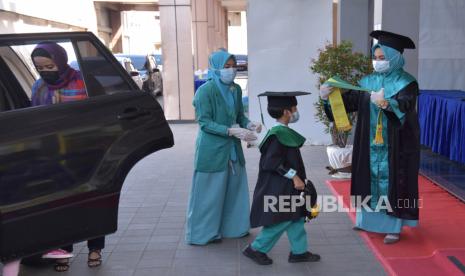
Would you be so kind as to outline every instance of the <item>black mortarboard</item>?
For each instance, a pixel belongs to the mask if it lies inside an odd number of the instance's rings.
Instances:
[[[283,108],[295,106],[297,105],[297,101],[296,96],[299,96],[311,94],[312,93],[306,92],[297,91],[293,92],[265,92],[258,95],[258,97],[265,96],[267,97],[268,101],[268,107],[281,107]]]
[[[268,91],[258,95],[259,99],[260,108],[262,123],[264,124],[263,116],[262,111],[260,99],[260,97],[265,96],[267,97],[268,101],[268,107],[289,108],[297,105],[297,101],[296,96],[308,95],[312,93],[306,92],[297,91],[289,92],[272,92]]]
[[[382,45],[384,45],[393,48],[397,50],[401,53],[403,53],[404,49],[415,49],[415,45],[413,41],[408,37],[390,32],[379,30],[375,31],[371,31],[370,36],[378,40],[378,42]]]

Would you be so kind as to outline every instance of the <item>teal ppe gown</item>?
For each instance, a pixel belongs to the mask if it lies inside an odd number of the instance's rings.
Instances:
[[[240,87],[234,83],[226,85],[219,80],[218,69],[222,68],[231,55],[224,51],[220,51],[210,55],[210,63],[209,80],[197,90],[193,102],[199,127],[199,132],[197,138],[194,165],[195,169],[193,177],[192,186],[188,206],[185,238],[188,244],[203,245],[217,239],[242,237],[248,233],[250,226],[249,218],[250,210],[249,194],[247,176],[245,168],[245,161],[240,140],[228,135],[228,128],[237,125],[245,129],[250,121],[244,114],[242,102],[242,93]]]

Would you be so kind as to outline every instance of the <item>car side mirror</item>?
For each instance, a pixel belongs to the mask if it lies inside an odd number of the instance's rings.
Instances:
[[[139,76],[139,72],[137,71],[131,71],[130,74],[131,77]]]

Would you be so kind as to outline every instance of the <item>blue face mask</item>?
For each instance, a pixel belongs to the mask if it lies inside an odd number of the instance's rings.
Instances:
[[[236,68],[227,68],[219,70],[220,72],[220,80],[225,84],[231,84],[234,80],[236,76],[237,70]]]

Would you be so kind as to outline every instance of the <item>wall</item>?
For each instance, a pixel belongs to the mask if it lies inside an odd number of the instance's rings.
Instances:
[[[327,42],[331,42],[332,34],[332,0],[314,0],[310,1],[294,0],[287,0],[285,4],[280,0],[254,0],[249,2],[247,18],[248,24],[249,81],[248,88],[249,94],[250,116],[252,120],[260,121],[259,109],[257,95],[265,91],[292,91],[299,90],[313,92],[310,96],[299,97],[300,121],[292,126],[305,136],[308,144],[325,144],[330,142],[330,136],[324,133],[322,124],[315,122],[313,103],[318,100],[317,77],[311,74],[309,67],[312,59],[317,57],[319,48],[323,48]],[[266,98],[262,102],[267,127],[273,126],[273,121],[266,112]]]
[[[413,50],[409,49],[405,50],[403,55],[406,62],[404,69],[415,77],[418,77],[418,69],[419,39],[420,4],[420,0],[382,0],[381,29],[404,35],[410,37],[418,48]]]
[[[133,54],[144,54],[155,53],[155,45],[161,43],[161,39],[160,20],[155,17],[160,15],[158,11],[123,11],[121,15],[122,19],[122,23],[124,27],[121,36],[129,38],[123,47],[123,52]]]
[[[33,17],[7,11],[0,11],[0,33],[4,34],[9,33],[23,33],[46,32],[69,31],[84,31],[87,29],[84,28],[61,23],[56,22]]]
[[[420,20],[419,79],[420,89],[452,89],[465,90],[465,28],[464,13],[465,15],[465,1],[449,1],[421,0],[420,7]]]
[[[0,0],[0,10],[21,14],[23,17],[13,22],[9,21],[2,15],[2,22],[0,22],[0,28],[11,31],[24,32],[34,32],[45,31],[66,30],[71,27],[75,29],[88,30],[97,33],[97,26],[94,5],[92,0],[67,1],[57,0],[42,0],[38,1],[24,0]],[[38,21],[33,21],[37,19],[42,19]],[[28,20],[33,22],[26,22]]]
[[[373,31],[373,24],[370,19],[369,13],[373,13],[370,9],[369,0],[339,0],[338,17],[338,43],[345,40],[353,42],[353,50],[356,52],[360,52],[368,55],[370,51],[370,41],[369,34],[372,29]]]

